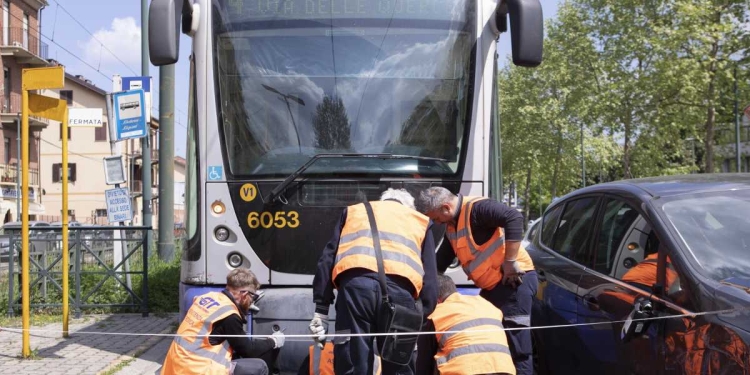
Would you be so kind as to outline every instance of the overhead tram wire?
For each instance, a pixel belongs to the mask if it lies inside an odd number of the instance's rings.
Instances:
[[[95,40],[100,43],[101,46],[132,73],[136,76],[139,76],[132,68],[121,59],[90,31],[74,16],[63,6],[57,0],[53,0],[57,5],[61,9],[69,16],[85,31]],[[54,35],[54,28],[53,33]]]
[[[40,32],[38,33],[48,41],[52,43],[82,63],[98,73],[107,79],[111,81],[113,79],[101,71],[101,70],[94,67],[86,61],[70,51],[69,50],[46,35]],[[11,13],[9,13],[9,17],[10,16],[20,21],[24,21],[19,17]]]
[[[95,40],[99,43],[101,48],[106,51],[110,54],[119,62],[124,66],[135,76],[139,76],[139,74],[135,71],[109,48],[89,30],[57,0],[53,0],[57,5],[57,7],[61,9],[75,22]],[[176,111],[187,117],[187,115],[181,108],[175,107]],[[57,11],[55,17],[55,23],[53,26],[53,40],[56,29]],[[100,60],[99,65],[101,65],[101,49],[100,52]],[[158,112],[158,106],[157,109]]]

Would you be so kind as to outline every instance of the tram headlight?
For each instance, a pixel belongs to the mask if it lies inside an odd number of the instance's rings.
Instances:
[[[215,231],[215,236],[218,241],[222,242],[226,241],[229,237],[230,234],[228,229],[224,227],[218,227]]]
[[[223,214],[226,210],[225,206],[222,202],[218,200],[213,202],[211,206],[211,210],[214,214],[219,215]]]
[[[229,254],[228,258],[228,262],[231,267],[235,268],[239,267],[242,263],[242,256],[238,253],[234,252]]]

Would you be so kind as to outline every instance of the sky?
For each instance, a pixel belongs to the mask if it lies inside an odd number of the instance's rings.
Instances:
[[[69,0],[48,0],[49,5],[42,10],[42,42],[49,44],[48,57],[56,60],[65,66],[66,74],[82,75],[104,90],[112,91],[112,76],[116,74],[123,76],[141,76],[141,16],[140,1],[134,0],[113,1]],[[180,44],[180,59],[175,68],[175,155],[185,156],[187,114],[187,101],[190,45],[191,39],[187,36],[182,34]],[[154,105],[152,113],[158,117],[159,68],[149,64],[149,75],[153,77]],[[500,64],[505,64],[511,51],[509,34],[504,32],[499,39]],[[555,17],[558,5],[562,0],[541,0],[545,20]]]

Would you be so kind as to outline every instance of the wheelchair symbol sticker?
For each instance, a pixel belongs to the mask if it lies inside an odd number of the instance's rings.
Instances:
[[[223,177],[223,167],[221,166],[209,166],[208,169],[208,180],[211,181],[218,181],[222,179]]]

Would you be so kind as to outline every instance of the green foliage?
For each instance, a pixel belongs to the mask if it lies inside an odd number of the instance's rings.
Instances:
[[[500,72],[498,85],[503,155],[504,180],[508,185],[512,180],[526,203],[527,213],[535,213],[554,198],[582,186],[582,157],[586,167],[586,185],[625,178],[687,173],[695,171],[712,171],[718,161],[714,160],[715,137],[733,138],[728,132],[716,133],[722,123],[733,123],[735,66],[737,70],[738,95],[741,109],[750,102],[750,3],[746,0],[658,0],[645,2],[638,0],[572,0],[561,5],[555,20],[547,23],[543,65],[535,69],[520,68],[510,65]]]
[[[177,247],[174,259],[169,262],[161,261],[156,254],[149,257],[148,283],[149,293],[149,308],[151,313],[163,313],[179,311],[179,302],[178,298],[180,275],[180,262],[181,248]],[[112,304],[132,304],[133,297],[122,284],[127,284],[125,276],[118,273],[119,282],[105,273],[103,267],[88,265],[82,268],[80,292],[85,304],[107,305]],[[59,304],[62,300],[62,293],[53,283],[48,282],[46,299],[39,286],[31,287],[31,304],[37,304],[45,303],[52,304]],[[8,312],[8,278],[7,273],[0,276],[0,316],[6,316]],[[140,299],[143,289],[143,279],[141,275],[131,275],[132,290]],[[71,311],[73,300],[77,294],[75,276],[72,271],[69,280]],[[127,311],[122,308],[97,307],[99,308],[87,308],[85,312],[94,313]],[[136,257],[131,263],[131,271],[140,271],[140,260]],[[41,308],[33,313],[47,313],[60,310],[51,308]],[[15,282],[16,293],[18,295],[18,283]],[[57,277],[58,284],[62,285],[61,279]],[[32,280],[37,277],[32,274]]]

